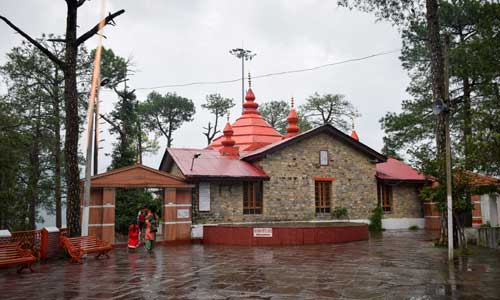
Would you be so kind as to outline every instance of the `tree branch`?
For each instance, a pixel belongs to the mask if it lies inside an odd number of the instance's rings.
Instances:
[[[99,23],[97,24],[91,29],[79,37],[77,39],[77,45],[79,46],[94,35],[98,33],[99,29]],[[104,23],[105,25],[112,24],[114,18],[124,13],[126,11],[122,9],[112,14],[110,14],[104,19]]]
[[[64,69],[65,67],[65,63],[58,58],[51,52],[37,41],[24,32],[19,28],[12,23],[6,18],[5,17],[0,15],[0,19],[1,19],[9,26],[26,39],[32,44],[36,47],[42,52],[52,61],[61,68]]]
[[[77,3],[77,7],[79,7],[85,3],[87,1],[85,0],[79,0]]]
[[[48,39],[47,41],[54,42],[66,43],[66,39],[56,38],[52,39]]]

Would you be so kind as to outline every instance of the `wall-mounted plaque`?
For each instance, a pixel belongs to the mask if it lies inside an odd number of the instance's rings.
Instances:
[[[189,218],[189,209],[177,209],[177,218],[180,219],[184,219]]]
[[[272,237],[272,228],[253,228],[253,237]]]
[[[328,165],[328,151],[326,150],[320,150],[320,164],[321,166],[325,166]]]

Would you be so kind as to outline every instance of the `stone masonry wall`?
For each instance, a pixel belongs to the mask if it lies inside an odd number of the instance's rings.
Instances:
[[[412,184],[399,184],[392,187],[393,194],[392,197],[392,211],[384,213],[384,218],[423,218],[423,205],[422,201],[418,197],[418,190],[417,192],[418,185]]]
[[[332,219],[330,214],[316,216],[315,210],[314,177],[329,177],[337,179],[332,184],[332,199],[331,208],[344,207],[348,209],[349,219],[368,219],[377,203],[377,186],[375,176],[375,166],[367,156],[326,134],[318,134],[267,156],[257,164],[270,176],[270,181],[264,181],[263,206],[263,213],[259,215],[243,215],[243,195],[241,182],[211,182],[211,212],[198,212],[197,203],[193,204],[193,223],[255,222],[327,219]],[[328,150],[329,166],[319,166],[319,150]],[[197,195],[193,195],[193,201],[197,202]]]
[[[326,133],[321,133],[267,156],[259,164],[270,177],[270,181],[264,183],[264,214],[270,219],[286,219],[293,220],[316,219],[315,212],[314,177],[331,177],[337,179],[332,184],[332,199],[331,208],[340,207],[346,207],[350,219],[368,219],[377,203],[377,185],[375,175],[375,166],[366,155],[339,141]],[[319,150],[328,150],[329,166],[319,166]],[[328,215],[321,218],[329,219],[333,217]]]
[[[179,167],[178,167],[176,163],[173,163],[172,166],[168,172],[169,173],[175,176],[177,176],[183,178],[184,178],[184,176],[181,171]]]

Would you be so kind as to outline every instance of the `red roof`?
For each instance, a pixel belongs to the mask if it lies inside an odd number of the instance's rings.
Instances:
[[[392,158],[388,158],[386,162],[376,164],[376,175],[379,179],[386,180],[412,181],[426,181],[429,179],[426,176],[420,173],[416,170],[402,162],[396,159]]]
[[[190,149],[168,148],[167,151],[165,166],[163,160],[160,169],[165,170],[169,168],[168,164],[174,161],[180,169],[184,176],[191,178],[201,177],[206,178],[227,178],[231,177],[238,178],[252,178],[267,179],[268,177],[264,171],[249,163],[238,158],[234,160],[234,157],[222,155],[218,150],[210,149]],[[194,159],[193,168],[191,169],[194,155],[200,153],[199,157]],[[169,162],[169,157],[172,160]]]
[[[282,140],[284,137],[265,121],[265,120],[260,114],[257,109],[258,105],[255,101],[255,96],[251,88],[249,88],[245,97],[246,101],[243,106],[244,110],[242,114],[231,126],[233,130],[232,138],[235,142],[235,146],[239,147],[239,151],[248,151],[255,150],[266,145]],[[218,149],[222,147],[221,143],[224,136],[220,135],[219,137],[215,138],[211,144],[206,148],[211,149]]]

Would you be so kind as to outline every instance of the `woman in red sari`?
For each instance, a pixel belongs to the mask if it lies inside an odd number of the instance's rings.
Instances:
[[[138,247],[140,243],[139,238],[139,232],[140,234],[139,228],[139,224],[138,226],[135,222],[129,226],[128,235],[128,248],[133,249],[137,248]]]
[[[155,235],[157,230],[157,226],[156,221],[153,214],[149,208],[145,219],[146,226],[145,241],[145,246],[148,251],[148,252],[152,252],[155,238]]]

